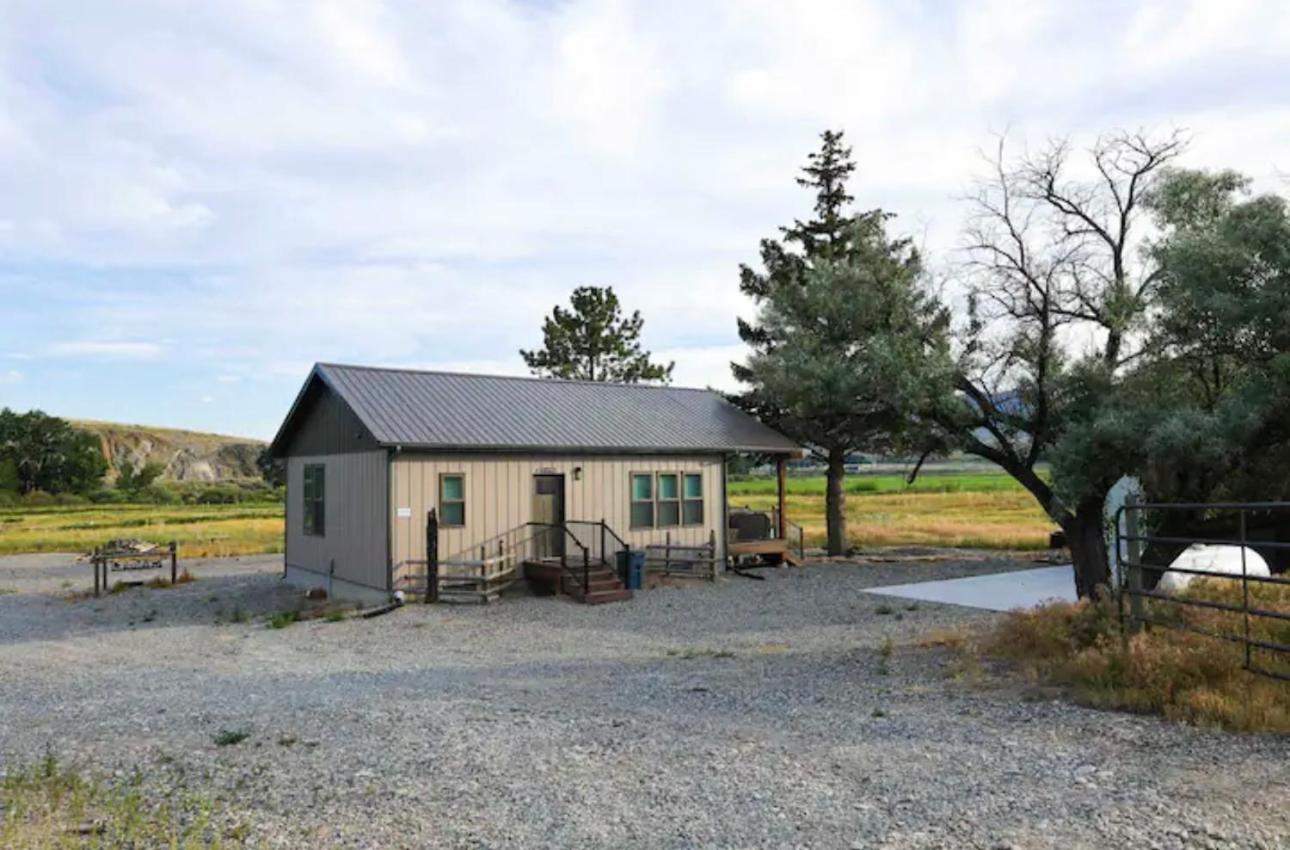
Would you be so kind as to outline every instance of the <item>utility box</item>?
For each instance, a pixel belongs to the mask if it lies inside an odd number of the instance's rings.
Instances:
[[[645,571],[645,552],[641,550],[619,551],[617,558],[618,573],[625,587],[630,590],[638,590],[643,587]]]

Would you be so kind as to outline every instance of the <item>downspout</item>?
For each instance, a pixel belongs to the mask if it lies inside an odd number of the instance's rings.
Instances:
[[[387,450],[387,456],[385,497],[385,509],[384,513],[386,529],[386,555],[387,592],[392,600],[394,596],[393,556],[394,548],[393,538],[396,519],[390,511],[393,506],[392,497],[392,489],[394,485],[394,460],[396,455],[401,452],[401,446],[394,446]]]
[[[729,520],[728,489],[727,475],[729,455],[722,454],[720,458],[721,468],[721,528],[722,570],[724,571],[729,564],[728,538]]]
[[[289,567],[290,513],[291,489],[291,459],[289,455],[284,460],[284,470],[285,474],[283,512],[284,525],[283,550],[283,570],[281,579],[285,581],[288,576]]]

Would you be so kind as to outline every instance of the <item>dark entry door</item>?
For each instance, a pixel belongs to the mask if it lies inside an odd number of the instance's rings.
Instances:
[[[561,524],[565,521],[564,504],[564,476],[559,474],[535,474],[534,478],[533,493],[533,520],[538,523]],[[564,536],[563,530],[552,528],[542,531],[540,528],[535,536],[535,555],[539,558],[558,558],[564,553]]]

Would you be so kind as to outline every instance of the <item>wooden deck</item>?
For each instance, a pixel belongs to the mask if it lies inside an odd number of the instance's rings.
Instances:
[[[781,538],[732,542],[728,544],[728,550],[731,557],[750,556],[762,556],[777,557],[784,563],[795,566],[800,564],[796,549],[789,540]]]

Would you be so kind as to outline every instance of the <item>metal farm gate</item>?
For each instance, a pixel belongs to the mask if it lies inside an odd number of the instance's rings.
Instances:
[[[1255,674],[1290,682],[1290,594],[1280,593],[1277,588],[1290,586],[1290,579],[1282,575],[1250,575],[1248,554],[1255,550],[1275,568],[1285,570],[1290,560],[1290,541],[1280,541],[1279,528],[1284,525],[1290,538],[1290,502],[1251,502],[1247,503],[1156,503],[1126,504],[1116,512],[1115,556],[1120,617],[1123,635],[1149,626],[1177,629],[1240,645],[1243,651],[1243,668]],[[1173,567],[1169,563],[1193,544],[1240,546],[1241,570],[1238,574]],[[1159,578],[1169,571],[1218,581],[1239,583],[1239,594],[1216,592],[1217,598],[1154,590]],[[1225,612],[1232,616],[1221,618],[1223,627],[1207,628],[1171,615],[1170,606]],[[1202,533],[1151,533],[1150,527],[1200,529]],[[1207,584],[1207,588],[1232,585]]]

